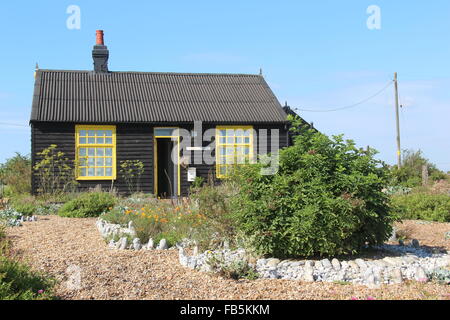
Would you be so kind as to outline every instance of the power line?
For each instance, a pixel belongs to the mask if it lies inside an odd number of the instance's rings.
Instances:
[[[361,101],[351,105],[337,108],[331,108],[323,110],[307,109],[295,108],[293,109],[297,111],[310,112],[334,112],[352,108],[356,107],[367,102],[376,97],[382,93],[392,85],[395,83],[392,80],[387,83],[387,85],[377,92],[369,97]]]
[[[29,126],[21,124],[13,123],[4,122],[0,122],[0,126],[9,126],[22,127],[26,127],[28,128]]]

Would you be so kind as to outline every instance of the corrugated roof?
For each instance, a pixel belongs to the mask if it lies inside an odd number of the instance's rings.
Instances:
[[[190,122],[198,120],[206,122],[239,123],[286,122],[286,114],[262,76],[258,75],[232,74],[149,73],[139,72],[123,72],[95,73],[91,71],[37,70],[35,85],[31,121],[111,123],[142,122],[146,123],[163,122]]]

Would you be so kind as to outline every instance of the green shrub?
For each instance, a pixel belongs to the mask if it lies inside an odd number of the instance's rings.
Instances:
[[[0,185],[5,185],[9,188],[2,189],[2,191],[6,197],[10,196],[12,194],[18,194],[27,193],[31,192],[31,161],[29,156],[24,156],[19,153],[16,153],[16,156],[7,160],[5,163],[0,165]]]
[[[120,173],[125,181],[127,185],[130,194],[137,192],[139,192],[141,180],[141,178],[144,173],[144,165],[142,161],[138,160],[126,160],[120,162]]]
[[[40,194],[45,196],[59,194],[74,191],[77,184],[74,171],[75,166],[72,160],[66,157],[64,153],[58,150],[58,146],[53,144],[41,152],[37,153],[38,157],[42,158],[33,168],[33,169],[38,180],[38,190]]]
[[[375,150],[364,151],[356,148],[352,141],[343,141],[341,136],[331,138],[309,129],[296,137],[293,146],[280,151],[278,172],[274,175],[261,175],[262,164],[248,165],[238,168],[232,178],[240,187],[240,191],[233,199],[233,206],[236,212],[237,224],[247,237],[257,253],[283,258],[288,257],[302,257],[318,255],[327,256],[358,253],[365,245],[377,245],[388,239],[392,231],[392,222],[396,219],[390,214],[389,197],[382,190],[386,188],[389,177],[387,168],[374,158]],[[296,126],[296,119],[292,125]]]
[[[397,215],[402,219],[423,220],[441,222],[450,222],[450,196],[445,194],[437,194],[416,193],[408,195],[394,196],[392,199],[392,205]]]
[[[71,217],[80,218],[93,217],[97,217],[104,212],[115,206],[116,198],[109,193],[99,192],[90,192],[83,194],[78,198],[74,199],[66,203],[59,209],[58,214],[63,217]]]
[[[25,216],[30,216],[34,215],[38,212],[39,208],[43,203],[34,197],[30,195],[20,195],[12,198],[10,202],[9,206],[17,212]]]

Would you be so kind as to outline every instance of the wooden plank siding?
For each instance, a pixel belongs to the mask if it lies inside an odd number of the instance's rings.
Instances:
[[[127,194],[128,191],[126,183],[120,174],[118,165],[121,161],[130,160],[139,160],[143,162],[144,166],[144,173],[141,179],[141,190],[146,193],[154,193],[154,162],[153,131],[154,127],[175,126],[189,130],[193,130],[193,125],[181,124],[163,124],[159,125],[141,124],[114,124],[116,127],[116,139],[117,179],[112,186],[121,194]],[[41,152],[52,144],[56,144],[59,151],[64,152],[69,159],[75,160],[75,123],[65,123],[33,122],[31,125],[31,154],[33,166],[42,159],[36,154]],[[269,152],[271,151],[270,140],[270,129],[279,129],[279,144],[280,148],[288,146],[288,135],[284,125],[267,125],[260,124],[253,125],[255,130],[264,129],[268,129],[269,141]],[[104,190],[110,190],[111,186],[111,181],[103,180],[90,180],[88,181],[79,181],[79,191],[86,191],[91,188],[101,185]],[[197,168],[197,175],[206,179],[211,172],[215,178],[216,165],[205,165],[207,164],[195,165],[193,164],[189,166]],[[190,182],[187,181],[187,170],[181,166],[181,193],[183,197],[189,195]],[[33,194],[37,192],[38,181],[34,174],[32,177],[32,186]],[[220,123],[216,124],[203,125],[203,132],[210,128],[215,128]],[[203,147],[208,145],[212,142],[203,142]],[[258,146],[254,146],[258,153],[260,153]],[[192,146],[194,146],[194,139],[192,139]],[[191,158],[195,154],[192,151]],[[92,124],[95,125],[104,125],[102,124]]]

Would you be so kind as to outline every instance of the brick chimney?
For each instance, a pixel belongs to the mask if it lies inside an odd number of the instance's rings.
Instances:
[[[96,33],[96,44],[93,48],[92,54],[94,63],[94,71],[100,73],[107,73],[108,71],[108,66],[109,52],[107,46],[104,45],[104,34],[103,30],[97,30]]]

